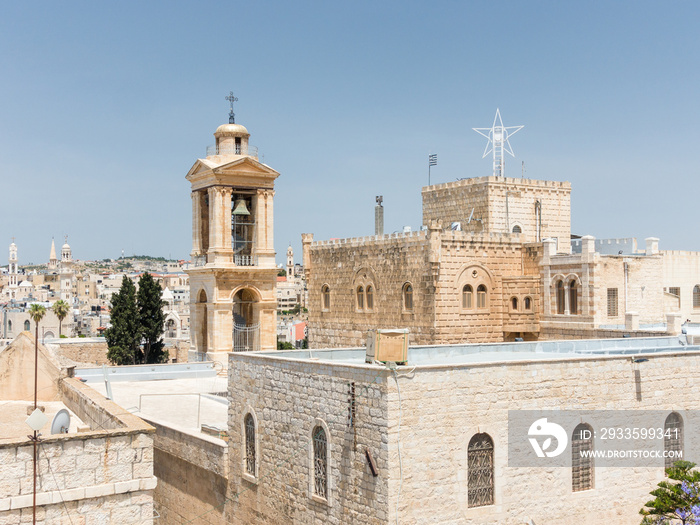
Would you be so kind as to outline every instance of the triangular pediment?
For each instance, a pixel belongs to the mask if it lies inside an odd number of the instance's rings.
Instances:
[[[251,157],[239,157],[232,160],[227,156],[217,156],[197,160],[187,174],[186,178],[192,182],[203,177],[208,178],[212,176],[230,175],[234,176],[243,175],[248,177],[253,176],[260,176],[264,178],[273,180],[280,175],[277,171]]]

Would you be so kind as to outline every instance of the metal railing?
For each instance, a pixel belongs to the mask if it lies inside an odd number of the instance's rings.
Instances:
[[[256,351],[260,350],[260,323],[249,326],[234,325],[233,336],[233,351],[237,352]]]
[[[249,255],[234,255],[234,262],[236,266],[257,266],[257,256]]]
[[[217,146],[215,145],[206,147],[206,156],[221,155],[247,155],[258,159],[258,149],[256,146],[248,145],[247,147],[243,144],[233,145],[227,144],[229,145]]]

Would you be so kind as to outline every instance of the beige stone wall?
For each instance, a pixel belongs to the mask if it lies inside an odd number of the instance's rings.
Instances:
[[[636,525],[640,522],[638,511],[649,498],[648,494],[664,476],[662,467],[645,469],[596,469],[594,489],[572,494],[570,468],[507,468],[508,433],[507,428],[508,410],[547,408],[566,409],[666,410],[699,409],[700,402],[692,386],[700,380],[700,354],[652,355],[641,371],[641,401],[637,401],[634,375],[628,356],[563,361],[529,362],[425,370],[417,369],[414,377],[399,379],[401,403],[393,380],[388,381],[389,412],[388,431],[390,454],[389,522],[394,523],[399,482],[398,455],[399,426],[398,411],[400,403],[402,416],[400,434],[403,481],[398,521],[403,524],[442,523],[478,524],[487,523],[523,524],[530,518],[536,523],[570,523]],[[479,432],[487,432],[495,443],[495,505],[479,508],[467,508],[466,451],[470,437]]]
[[[78,341],[60,341],[47,346],[60,358],[68,359],[77,364],[94,366],[95,365],[100,366],[104,364],[109,365],[110,363],[107,357],[108,347],[106,341],[100,342],[90,342],[86,343]]]
[[[156,428],[154,447],[154,473],[158,479],[158,484],[154,492],[154,504],[162,523],[171,524],[190,523],[194,525],[218,525],[231,522],[226,519],[226,500],[228,485],[228,447],[222,440],[184,432],[154,421],[147,421]]]
[[[410,344],[428,344],[434,341],[434,302],[435,288],[429,258],[430,245],[426,232],[414,232],[410,234],[400,234],[314,243],[308,250],[309,255],[305,260],[309,297],[309,345],[313,348],[336,347],[365,345],[367,332],[371,329],[410,328]],[[357,309],[356,288],[362,283],[366,287],[369,283],[374,287],[373,309]],[[403,309],[402,288],[407,282],[413,286],[413,313]],[[321,290],[324,285],[330,286],[330,307],[327,311],[322,306]]]
[[[662,251],[660,253],[663,259],[663,286],[667,289],[670,287],[677,287],[681,289],[680,304],[680,313],[682,322],[688,319],[695,323],[700,322],[700,308],[693,307],[692,293],[695,286],[700,284],[700,252],[672,251]]]
[[[382,437],[387,424],[386,382],[376,382],[377,372],[355,367],[328,367],[323,365],[291,362],[278,366],[257,366],[255,356],[238,353],[229,355],[229,384],[231,404],[229,410],[229,445],[231,497],[229,519],[236,524],[354,524],[385,524],[389,514],[387,484],[387,444]],[[330,489],[328,503],[315,500],[311,492],[311,434],[321,419],[327,428],[330,451],[329,475]],[[242,450],[243,438],[242,421],[251,410],[257,422],[259,461],[257,480],[244,479]],[[379,470],[379,477],[372,476],[365,455],[366,447],[370,450]],[[354,426],[350,426],[351,386],[355,386],[355,411]]]
[[[444,226],[448,226],[453,222],[460,222],[463,230],[475,233],[510,233],[517,224],[521,229],[520,238],[526,242],[535,242],[547,237],[558,238],[559,251],[568,253],[570,249],[570,199],[571,187],[569,182],[544,181],[529,179],[504,178],[490,176],[486,177],[465,179],[459,181],[425,187],[422,191],[423,201],[423,224],[428,224],[432,220],[441,220]],[[536,209],[536,201],[540,202],[541,220]],[[472,215],[472,222],[467,222]]]
[[[495,234],[479,235],[456,231],[444,231],[432,225],[429,231],[307,244],[305,248],[309,298],[309,343],[316,348],[365,345],[367,331],[371,329],[410,328],[410,344],[434,344],[502,341],[505,334],[538,333],[540,293],[537,247],[524,245],[512,236]],[[361,284],[365,287],[371,283],[374,289],[374,309],[357,308],[356,289]],[[402,292],[405,283],[411,283],[413,290],[413,313],[404,308]],[[462,292],[464,285],[472,285],[472,308],[462,308]],[[487,303],[485,309],[477,306],[477,288],[483,284],[487,289]],[[327,284],[331,291],[331,307],[327,311],[323,308],[321,289]],[[523,306],[525,297],[531,297],[531,311],[525,311]],[[519,298],[518,310],[512,312],[511,297]]]

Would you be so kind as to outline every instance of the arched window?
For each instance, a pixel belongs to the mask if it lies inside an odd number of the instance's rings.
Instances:
[[[330,303],[331,305],[330,296],[330,289],[328,285],[323,285],[322,288],[321,292],[322,298],[322,310],[326,310],[326,311],[330,310]]]
[[[403,297],[404,309],[407,311],[413,311],[413,289],[411,283],[406,283],[403,288]]]
[[[594,468],[593,457],[589,453],[593,451],[593,434],[592,427],[585,423],[580,423],[574,430],[572,437],[572,492],[588,490],[593,488],[594,474]]]
[[[557,314],[565,314],[565,290],[563,281],[559,280],[556,285],[556,292],[557,310]]]
[[[25,320],[24,323],[24,329],[25,331],[29,331],[30,329],[30,322],[29,320]]]
[[[522,233],[522,229],[519,225],[515,225],[512,229],[512,233]]]
[[[368,285],[366,291],[366,305],[368,310],[372,310],[373,308],[373,287],[370,285]]]
[[[471,309],[473,304],[473,290],[472,286],[467,284],[463,287],[462,292],[462,308],[467,309]]]
[[[482,284],[477,287],[477,308],[487,308],[487,290],[486,286]]]
[[[511,306],[513,311],[517,311],[518,309],[518,301],[517,297],[513,297],[512,299],[511,297]]]
[[[693,289],[693,308],[700,308],[700,285],[695,285]]]
[[[666,455],[664,458],[664,468],[667,469],[672,467],[675,462],[683,459],[683,421],[680,415],[673,411],[665,420],[664,429],[664,451]]]
[[[571,281],[569,285],[569,311],[571,315],[577,315],[578,311],[577,298],[577,289],[575,281]]]
[[[12,330],[12,321],[10,320],[8,320],[8,331],[11,332]]]
[[[313,473],[314,481],[313,485],[314,495],[326,499],[328,498],[328,474],[327,439],[325,430],[320,424],[314,428],[312,435],[313,443],[313,461],[314,469]]]
[[[532,308],[532,302],[530,297],[525,297],[524,302],[524,306],[525,310],[531,310]]]
[[[360,285],[357,289],[357,308],[360,310],[364,309],[364,287]]]
[[[493,442],[490,436],[485,433],[478,433],[473,436],[469,442],[467,454],[468,482],[468,507],[477,507],[481,506],[492,505],[494,501],[494,462],[493,458],[494,450]]]
[[[245,472],[253,477],[257,477],[257,466],[256,443],[256,428],[255,421],[252,414],[248,413],[244,419],[245,443]]]

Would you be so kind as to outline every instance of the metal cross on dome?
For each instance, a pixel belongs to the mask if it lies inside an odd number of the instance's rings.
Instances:
[[[231,90],[229,96],[228,96],[224,98],[230,102],[229,124],[230,123],[231,124],[235,123],[235,115],[233,109],[233,103],[238,100],[238,98],[234,96],[233,92]]]
[[[509,138],[523,128],[523,125],[518,126],[504,127],[501,119],[500,110],[497,109],[493,124],[491,128],[471,128],[475,131],[488,139],[482,158],[485,158],[489,153],[493,153],[493,172],[494,176],[504,176],[505,168],[505,164],[504,151],[513,156],[515,155],[509,142]]]

